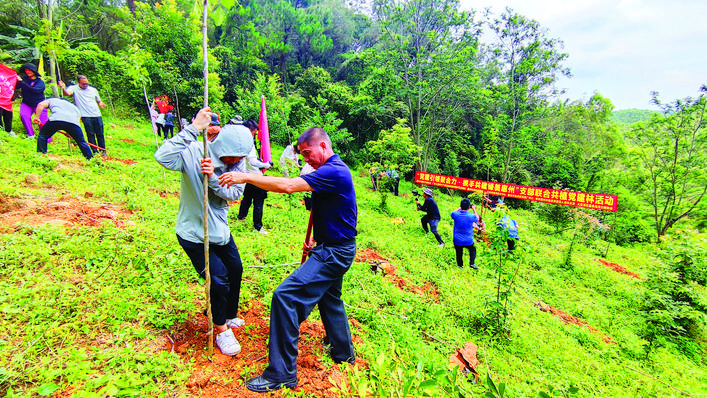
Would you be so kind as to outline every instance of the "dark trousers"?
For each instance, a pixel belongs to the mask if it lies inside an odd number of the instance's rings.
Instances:
[[[4,129],[8,133],[12,131],[12,124],[13,112],[10,110],[8,110],[0,108],[0,112],[2,116],[1,118]]]
[[[172,125],[165,125],[163,126],[164,138],[166,139],[171,138],[173,135],[174,126]]]
[[[508,238],[507,241],[508,247],[508,251],[512,253],[514,250],[516,242],[516,239],[512,238]]]
[[[392,184],[391,188],[391,192],[393,192],[395,196],[398,196],[399,194],[399,183],[400,179],[398,178],[394,178]]]
[[[255,230],[260,230],[263,226],[262,222],[264,201],[267,197],[267,191],[264,190],[254,185],[246,183],[240,206],[238,215],[238,219],[243,220],[248,214],[252,202],[253,205],[253,225]]]
[[[320,244],[311,250],[309,259],[284,280],[274,291],[271,304],[269,344],[269,365],[262,375],[273,382],[284,382],[292,379],[297,373],[296,363],[298,352],[299,326],[303,323],[316,305],[318,305],[322,321],[331,346],[330,355],[335,362],[353,362],[355,357],[347,315],[341,298],[343,277],[350,267],[356,255],[356,243],[352,241],[339,245]]]
[[[156,123],[157,131],[157,135],[163,137],[164,137],[164,125],[160,123]]]
[[[435,218],[430,218],[427,214],[421,218],[422,227],[425,232],[428,232],[428,223],[429,225],[429,230],[431,230],[433,234],[439,243],[444,243],[440,235],[437,231],[437,226],[440,220],[441,219]]]
[[[57,131],[64,131],[71,136],[71,137],[77,144],[82,153],[87,159],[91,159],[93,155],[88,145],[84,139],[83,133],[79,125],[62,121],[48,121],[40,130],[37,141],[37,151],[46,154],[47,152],[47,147],[48,139],[52,137]]]
[[[476,249],[475,245],[464,246],[460,246],[455,244],[456,258],[456,263],[459,268],[463,268],[463,249],[466,248],[469,253],[469,265],[475,264],[476,253]]]
[[[231,235],[229,243],[225,245],[209,244],[209,261],[211,282],[210,293],[213,321],[215,325],[224,325],[227,319],[237,318],[243,268],[238,250]],[[205,278],[205,259],[203,242],[196,243],[185,240],[177,236],[179,243],[190,259],[195,269],[201,277]]]
[[[105,148],[104,127],[102,117],[82,117],[81,119],[85,129],[88,142],[94,145],[99,147],[100,149],[92,146],[91,149],[94,153],[100,152],[105,152]]]

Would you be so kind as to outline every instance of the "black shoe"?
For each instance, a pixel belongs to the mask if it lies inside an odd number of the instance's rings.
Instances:
[[[474,264],[470,264],[470,267],[473,269],[478,270],[478,267]]]
[[[337,364],[347,363],[353,365],[355,362],[355,358],[349,357],[343,360],[340,360],[332,357],[333,361]]]
[[[296,377],[284,382],[277,382],[271,381],[267,379],[263,375],[249,379],[246,383],[247,388],[252,391],[261,393],[273,391],[283,388],[292,388],[296,387],[298,381]]]

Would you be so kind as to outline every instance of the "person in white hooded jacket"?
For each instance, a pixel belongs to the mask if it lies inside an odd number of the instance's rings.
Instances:
[[[240,198],[244,189],[244,184],[238,184],[227,187],[220,186],[218,176],[229,171],[245,171],[243,159],[252,149],[252,138],[248,129],[242,126],[226,126],[208,147],[209,157],[203,158],[203,143],[198,140],[200,132],[206,129],[211,121],[210,108],[204,108],[197,114],[192,123],[172,138],[165,141],[155,153],[155,158],[164,168],[181,172],[180,204],[175,229],[178,241],[190,259],[195,269],[201,277],[205,277],[204,234],[203,176],[208,175],[208,200],[209,254],[211,285],[210,293],[217,345],[223,354],[234,356],[242,350],[230,327],[243,327],[244,321],[237,317],[243,268],[239,253],[229,229],[227,215],[229,207],[228,202]]]

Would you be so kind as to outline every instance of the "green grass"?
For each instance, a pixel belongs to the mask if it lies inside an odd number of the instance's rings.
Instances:
[[[176,243],[173,229],[178,205],[179,173],[164,172],[153,159],[154,142],[149,125],[106,119],[107,146],[111,157],[137,160],[135,166],[97,159],[85,162],[76,148],[70,156],[64,136],[58,136],[48,150],[58,158],[37,155],[34,141],[0,135],[0,196],[33,200],[70,195],[79,199],[92,192],[90,201],[118,205],[133,211],[132,224],[121,230],[108,222],[99,227],[80,227],[67,230],[59,227],[23,225],[0,236],[0,395],[25,397],[51,394],[57,390],[71,391],[74,396],[183,396],[191,365],[162,349],[166,328],[193,316],[202,306],[202,297],[195,296],[197,279],[188,259]],[[579,397],[680,397],[679,389],[697,397],[707,395],[707,373],[704,350],[699,360],[685,356],[671,344],[645,354],[646,341],[639,336],[645,322],[637,312],[644,283],[613,271],[596,261],[607,248],[606,242],[575,246],[571,270],[561,266],[572,235],[549,235],[552,229],[527,210],[512,211],[521,226],[521,247],[525,253],[511,302],[507,335],[497,335],[482,327],[487,302],[495,297],[496,280],[489,249],[480,243],[476,271],[455,267],[450,212],[458,207],[460,198],[436,194],[443,220],[438,228],[448,246],[441,250],[432,236],[424,236],[412,197],[388,196],[385,211],[380,211],[381,195],[370,190],[366,174],[354,169],[359,211],[358,249],[371,248],[392,262],[410,285],[434,282],[441,294],[439,302],[397,288],[362,264],[355,264],[344,279],[344,298],[350,315],[361,323],[363,343],[356,346],[357,355],[371,363],[372,370],[404,379],[435,379],[434,373],[447,369],[452,349],[470,341],[478,345],[482,382],[489,373],[496,383],[506,383],[505,397],[535,397],[549,385],[565,390],[576,385]],[[299,202],[300,195],[268,194],[264,219],[268,237],[253,232],[251,222],[235,223],[235,208],[230,212],[232,231],[245,265],[244,277],[255,283],[243,283],[242,302],[255,298],[269,304],[271,291],[294,267],[247,268],[251,265],[276,265],[299,260],[308,215]],[[610,245],[607,258],[644,277],[656,263],[653,246],[621,247]],[[534,306],[539,300],[580,318],[602,334],[566,323]],[[484,385],[457,381],[465,396],[481,396],[488,391]],[[442,387],[419,388],[416,395],[447,396]],[[378,390],[381,396],[391,396],[398,386],[389,383]],[[30,173],[40,176],[40,185],[28,185],[24,179]],[[409,194],[413,185],[402,181],[399,192]],[[158,192],[165,189],[172,194],[163,199]],[[603,333],[617,344],[604,343]],[[391,222],[402,217],[403,225]],[[388,362],[377,362],[381,354]]]

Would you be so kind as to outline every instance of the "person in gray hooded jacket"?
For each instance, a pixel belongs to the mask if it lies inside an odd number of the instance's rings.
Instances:
[[[234,356],[242,350],[230,328],[244,326],[244,321],[237,316],[243,268],[239,253],[229,229],[227,218],[228,202],[241,197],[245,184],[239,184],[228,187],[219,186],[218,176],[229,171],[245,171],[242,160],[250,151],[253,144],[249,130],[242,126],[225,126],[209,146],[209,157],[203,158],[203,143],[198,140],[199,132],[207,128],[211,120],[210,108],[204,108],[197,114],[192,123],[172,138],[165,141],[155,153],[155,160],[167,169],[181,172],[180,204],[175,228],[178,240],[201,277],[205,276],[203,212],[203,175],[208,175],[209,203],[209,254],[211,285],[210,293],[217,345],[223,354]]]

